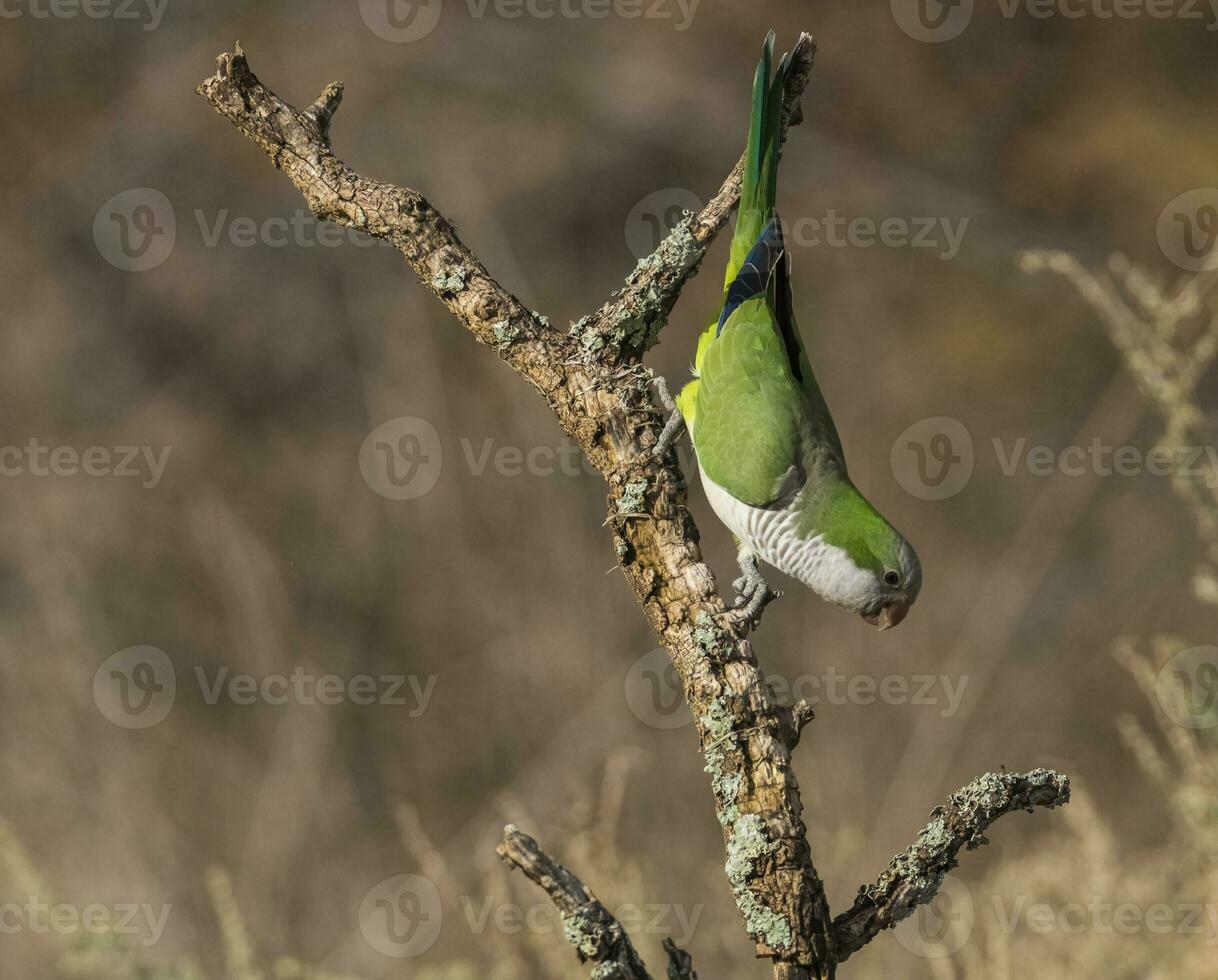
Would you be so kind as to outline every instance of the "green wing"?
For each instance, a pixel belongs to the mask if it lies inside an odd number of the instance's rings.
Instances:
[[[774,296],[776,305],[775,321],[781,331],[788,358],[788,367],[800,386],[804,397],[811,445],[826,450],[829,461],[846,475],[846,467],[843,447],[834,422],[810,365],[794,313],[794,304],[790,272],[790,256],[785,250],[775,270]]]
[[[683,393],[690,410],[683,407],[700,463],[707,476],[738,499],[757,507],[774,502],[788,486],[794,471],[819,475],[825,467],[847,476],[842,442],[810,365],[794,316],[789,273],[789,256],[784,254],[776,264],[771,291],[745,300],[725,321],[720,334],[704,346],[699,377]]]
[[[764,295],[745,301],[729,318],[720,334],[706,349],[696,391],[696,404],[691,435],[700,464],[707,476],[737,499],[758,507],[775,501],[794,468],[800,468],[801,431],[807,427],[803,393],[789,369],[787,351]]]

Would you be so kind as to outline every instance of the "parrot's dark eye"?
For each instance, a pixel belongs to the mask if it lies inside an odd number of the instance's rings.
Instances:
[[[885,584],[891,587],[897,587],[900,583],[900,577],[899,573],[893,570],[887,570],[884,575],[884,580]]]

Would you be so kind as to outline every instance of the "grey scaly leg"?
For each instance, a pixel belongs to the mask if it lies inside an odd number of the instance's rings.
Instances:
[[[738,553],[738,564],[742,574],[732,584],[737,593],[734,603],[735,615],[748,622],[753,629],[758,628],[763,609],[772,600],[781,597],[782,592],[770,589],[760,573],[756,556],[745,545],[740,545]]]
[[[653,457],[658,458],[664,457],[680,436],[684,428],[684,418],[671,395],[666,379],[657,375],[653,380],[662,406],[669,415],[653,450]]]

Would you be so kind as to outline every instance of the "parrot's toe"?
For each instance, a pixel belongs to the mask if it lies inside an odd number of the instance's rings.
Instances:
[[[733,618],[751,629],[756,629],[760,623],[761,615],[768,603],[782,596],[782,591],[770,589],[758,569],[756,559],[751,556],[743,556],[740,561],[741,575],[732,582],[736,594],[733,604]]]
[[[685,430],[684,418],[670,392],[666,379],[658,375],[652,379],[662,405],[667,415],[665,424],[652,451],[652,458],[663,459]]]

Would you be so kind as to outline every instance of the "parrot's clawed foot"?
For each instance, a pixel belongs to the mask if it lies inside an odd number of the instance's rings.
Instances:
[[[733,618],[748,624],[750,628],[755,629],[759,626],[762,613],[767,604],[782,595],[781,591],[771,590],[760,573],[756,558],[751,555],[742,555],[739,559],[739,566],[742,574],[733,583],[733,587],[737,593],[732,614]]]
[[[668,415],[667,419],[655,446],[652,451],[652,457],[658,459],[664,457],[679,438],[684,428],[684,419],[670,392],[666,379],[661,376],[655,376],[654,383],[661,403]]]

